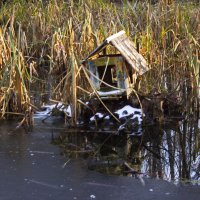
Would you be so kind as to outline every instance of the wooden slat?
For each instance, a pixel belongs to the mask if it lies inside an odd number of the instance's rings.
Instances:
[[[146,61],[141,54],[138,53],[135,48],[132,42],[131,43],[129,39],[128,41],[128,37],[124,42],[124,46],[125,45],[131,50],[129,51],[133,53],[132,54],[135,58],[136,59],[137,59],[136,56],[141,59],[141,63],[142,65],[140,66],[144,68],[144,70],[148,70],[147,62]]]
[[[122,60],[122,56],[120,55],[121,56],[113,57],[108,57],[110,56],[106,57],[107,56],[103,57],[100,57],[96,59],[91,61],[92,62],[93,62],[96,67],[101,66],[105,66],[106,64],[111,65],[115,65],[116,61],[121,60]]]
[[[141,66],[139,66],[143,68],[143,71],[147,71],[148,69],[148,67],[146,61],[141,54],[138,53],[134,47],[134,44],[130,41],[126,35],[123,36],[120,36],[122,37],[116,39],[115,41],[117,41],[118,45],[121,44],[128,50],[126,50],[123,48],[125,52],[129,52],[130,53],[126,53],[131,57],[129,58],[133,61],[135,61],[139,64],[138,60],[142,61],[141,62]],[[116,47],[117,49],[117,46]]]
[[[112,43],[115,47],[116,45],[118,49],[122,55],[133,68],[138,72],[139,71],[137,67],[137,69],[134,68],[136,68],[136,64],[135,60],[133,61],[131,56],[129,52],[128,52],[126,48],[123,48],[125,47],[121,44],[116,42],[117,41],[112,41]]]
[[[141,75],[147,71],[149,70],[149,69],[145,60],[142,55],[138,53],[135,49],[133,43],[126,37],[122,36],[112,40],[111,43],[114,46],[119,50],[122,55],[133,68]]]

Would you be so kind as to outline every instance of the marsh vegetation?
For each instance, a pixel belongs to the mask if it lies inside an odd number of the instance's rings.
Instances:
[[[128,36],[134,41],[135,47],[147,60],[150,70],[143,75],[137,77],[137,84],[133,89],[141,100],[144,109],[146,104],[142,99],[150,100],[150,106],[156,112],[164,112],[162,108],[162,102],[167,100],[167,112],[171,113],[170,104],[181,105],[183,121],[171,129],[165,129],[159,126],[143,130],[144,136],[136,137],[137,139],[127,135],[108,137],[104,135],[86,135],[80,132],[81,136],[77,136],[77,133],[71,133],[62,138],[60,144],[65,148],[64,153],[68,155],[81,153],[91,154],[92,158],[115,161],[117,174],[124,172],[119,164],[125,161],[137,169],[136,173],[145,173],[162,178],[169,175],[171,179],[181,178],[185,180],[190,178],[192,171],[191,164],[198,158],[199,150],[199,129],[198,125],[199,113],[199,84],[200,52],[200,6],[198,1],[159,1],[153,3],[149,1],[133,1],[79,0],[66,1],[62,0],[30,1],[17,0],[13,1],[6,1],[0,5],[0,118],[20,117],[22,124],[31,125],[32,112],[39,108],[41,104],[49,101],[60,102],[66,106],[71,105],[73,117],[69,119],[71,125],[75,125],[78,117],[85,106],[87,107],[86,102],[92,94],[99,96],[90,83],[88,72],[81,63],[83,59],[109,36],[124,29]],[[109,53],[116,53],[113,49],[109,48]],[[95,139],[100,140],[100,144],[94,142]],[[196,176],[199,180],[199,170]],[[151,137],[158,137],[152,141]],[[80,141],[77,145],[77,137]],[[92,163],[92,166],[99,163]],[[72,141],[74,137],[76,142]]]
[[[38,1],[23,1],[18,0],[10,2],[8,1],[1,5],[0,16],[0,21],[1,25],[0,36],[1,41],[0,46],[1,51],[0,60],[0,99],[1,117],[5,117],[7,113],[25,113],[34,102],[32,97],[36,94],[45,97],[73,105],[73,116],[76,117],[82,105],[80,100],[85,98],[94,91],[89,84],[87,79],[86,72],[80,63],[83,58],[103,41],[106,37],[123,29],[136,44],[139,51],[147,60],[151,70],[143,76],[138,78],[137,92],[142,95],[153,94],[169,94],[174,95],[175,100],[185,105],[185,112],[192,114],[199,109],[199,75],[200,7],[198,2],[192,1],[182,2],[174,1],[169,4],[165,1],[159,1],[158,3],[152,4],[147,1],[127,1],[115,3],[104,1],[81,0],[77,1],[64,1],[60,0]]]

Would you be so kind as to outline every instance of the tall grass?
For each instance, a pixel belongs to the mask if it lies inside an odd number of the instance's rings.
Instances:
[[[139,93],[145,95],[155,90],[164,93],[176,93],[183,103],[188,104],[187,111],[191,109],[189,105],[193,104],[192,110],[198,109],[199,103],[198,99],[199,95],[199,66],[200,32],[200,5],[191,2],[183,3],[172,1],[169,6],[165,1],[160,1],[156,4],[151,4],[147,1],[124,1],[124,3],[112,3],[102,0],[95,1],[91,0],[63,1],[65,0],[33,1],[28,2],[17,0],[12,3],[5,4],[1,7],[0,16],[0,21],[2,25],[1,36],[1,47],[4,53],[0,57],[1,102],[0,107],[4,115],[11,93],[15,87],[18,95],[18,102],[28,102],[27,82],[39,80],[44,78],[44,74],[49,76],[51,81],[51,86],[53,91],[52,98],[63,101],[67,104],[72,104],[74,109],[73,114],[75,120],[80,106],[77,99],[86,96],[93,91],[84,75],[83,71],[80,67],[80,61],[102,42],[106,37],[123,29],[124,29],[134,42],[138,41],[140,45],[140,53],[144,55],[152,69],[141,78],[140,84],[137,89]],[[22,105],[17,105],[15,112],[21,112]],[[34,74],[35,70],[37,70],[39,77]],[[111,47],[110,52],[114,51]],[[12,12],[12,18],[9,17]]]
[[[20,24],[15,32],[14,25],[14,16],[10,16],[12,17],[8,20],[5,26],[0,28],[0,47],[1,51],[0,66],[0,114],[1,118],[6,117],[10,114],[21,116],[23,113],[25,117],[29,117],[30,111],[29,109],[31,105],[30,103],[30,99],[27,86],[27,81],[31,81],[30,77],[29,72],[33,68],[31,66],[27,67],[26,62],[24,59],[24,55],[27,47],[26,38]]]

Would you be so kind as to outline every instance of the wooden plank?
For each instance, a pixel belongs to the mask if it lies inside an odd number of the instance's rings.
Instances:
[[[126,42],[125,44],[126,40],[120,41],[119,39],[118,44],[119,46],[121,43],[122,47],[127,54],[134,63],[136,60],[136,55],[135,57],[136,52],[133,50],[135,50],[133,44],[132,47],[128,47],[130,46],[126,45]],[[133,52],[135,53],[132,53]]]
[[[118,56],[114,57],[104,56],[106,57],[100,57],[96,59],[91,61],[96,67],[101,66],[106,66],[107,64],[110,65],[115,65],[115,63],[119,60],[121,61],[123,59],[122,56]]]
[[[125,35],[125,31],[123,30],[107,38],[106,40],[108,43],[114,39],[115,39],[122,36],[123,35]]]
[[[115,38],[117,39],[115,39],[111,41],[112,45],[116,47],[124,57],[131,66],[141,75],[147,71],[149,70],[147,64],[145,60],[142,56],[142,55],[137,52],[134,48],[133,44],[130,43],[133,43],[129,41],[131,47],[128,48],[127,46],[127,42],[125,43],[122,42],[123,39],[124,39],[125,42],[125,38]],[[132,46],[133,48],[130,52],[130,49]]]
[[[82,61],[82,63],[86,62],[88,59],[92,58],[92,57],[100,52],[105,48],[107,48],[105,47],[109,44],[106,39],[103,43],[92,52]]]
[[[149,70],[147,65],[146,61],[142,55],[137,52],[134,46],[133,42],[130,41],[128,37],[123,35],[124,36],[119,37],[111,42],[116,41],[116,46],[115,46],[117,49],[117,45],[121,44],[126,48],[128,49],[123,51],[129,52],[128,55],[129,55],[131,60],[136,60],[136,61],[139,65],[141,62],[141,66],[145,72],[146,71]]]
[[[94,76],[91,76],[90,74],[90,78],[95,88],[95,89],[99,90],[100,89],[99,80],[95,77],[96,76],[97,76],[97,69],[95,65],[92,61],[88,61],[89,70],[92,74],[96,75]]]
[[[144,69],[144,70],[149,70],[147,65],[146,61],[142,55],[138,53],[136,49],[134,47],[133,43],[127,40],[124,41],[124,45],[126,45],[129,50],[133,52],[132,54],[135,59],[137,59],[136,54],[138,57],[139,59],[140,57],[141,63],[141,67],[145,68]],[[147,66],[147,69],[146,68]]]
[[[125,47],[121,44],[116,42],[117,41],[112,41],[112,43],[115,47],[116,45],[118,49],[125,58],[129,63],[129,64],[133,65],[132,64],[131,56],[129,52],[128,53],[126,48],[123,48]]]

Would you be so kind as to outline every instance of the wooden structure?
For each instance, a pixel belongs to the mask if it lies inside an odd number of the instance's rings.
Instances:
[[[87,56],[83,62],[84,66],[88,68],[90,74],[90,78],[95,88],[98,92],[101,97],[115,96],[116,97],[122,96],[124,94],[129,95],[131,91],[131,88],[133,88],[138,75],[142,75],[149,70],[148,66],[145,60],[142,55],[137,52],[133,44],[126,35],[124,30],[117,33],[107,38],[103,43]],[[118,54],[106,54],[106,49],[108,45],[112,45],[116,50]]]

